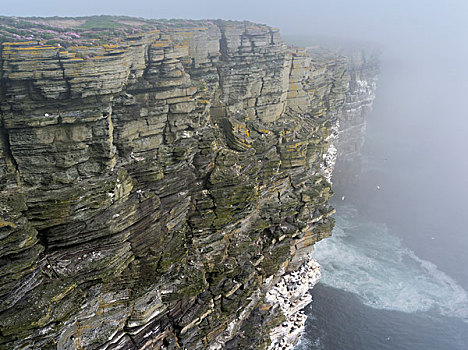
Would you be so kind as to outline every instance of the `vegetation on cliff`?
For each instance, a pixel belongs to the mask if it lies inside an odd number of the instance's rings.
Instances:
[[[247,22],[209,21],[159,21],[155,29],[152,21],[119,17],[98,17],[78,19],[1,19],[2,31],[21,36],[15,42],[3,41],[1,54],[0,165],[0,348],[148,348],[265,347],[269,344],[268,329],[283,321],[279,308],[264,301],[266,293],[284,273],[301,265],[316,241],[329,235],[333,224],[328,200],[332,192],[321,170],[332,124],[344,101],[347,84],[346,62],[342,57],[287,48],[276,29]],[[43,37],[32,40],[23,37],[39,30],[53,30],[63,42],[40,45]],[[267,325],[254,341],[252,323],[258,320]],[[35,21],[27,32],[13,33],[5,28],[26,26]],[[101,42],[90,40],[102,33]]]
[[[24,18],[18,17],[8,17],[0,16],[0,42],[24,42],[33,41],[39,44],[56,45],[60,45],[67,48],[71,46],[86,46],[108,44],[114,44],[128,36],[141,34],[153,30],[157,30],[157,22],[153,20],[146,20],[138,18],[111,16],[73,17],[66,18],[56,17],[49,17],[45,18],[37,17]]]

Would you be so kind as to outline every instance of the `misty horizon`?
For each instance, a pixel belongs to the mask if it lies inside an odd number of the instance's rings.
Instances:
[[[468,1],[456,0],[377,1],[365,0],[305,1],[187,1],[88,1],[66,3],[57,0],[31,1],[19,0],[3,4],[0,15],[24,17],[79,17],[103,15],[139,17],[149,19],[217,19],[255,22],[278,28],[283,41],[290,45],[309,46],[316,44],[333,47],[350,45],[358,49],[370,47],[380,51],[380,67],[374,101],[374,82],[361,67],[363,78],[358,73],[356,80],[372,96],[373,108],[367,117],[365,141],[362,151],[363,165],[356,184],[334,188],[337,225],[332,236],[317,244],[317,257],[323,261],[323,280],[312,292],[315,302],[307,310],[308,318],[305,340],[299,349],[342,350],[348,345],[357,350],[403,349],[408,350],[463,350],[468,348],[468,225],[466,212],[468,208],[468,123],[466,101],[468,94]]]

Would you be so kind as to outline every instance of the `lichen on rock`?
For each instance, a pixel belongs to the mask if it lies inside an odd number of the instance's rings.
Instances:
[[[348,79],[346,59],[329,53],[289,48],[281,40],[277,29],[248,22],[216,21],[151,21],[151,26],[122,17],[111,22],[139,25],[137,33],[124,32],[110,44],[68,47],[23,40],[1,43],[0,212],[0,348],[115,349],[203,349],[267,348],[272,341],[268,332],[284,322],[285,314],[266,296],[284,275],[295,276],[293,271],[304,267],[315,242],[331,235],[333,209],[328,205],[332,187],[323,174],[323,160],[329,148],[330,131],[345,100]],[[40,25],[59,26],[57,20],[40,19]],[[59,22],[83,28],[83,20]]]

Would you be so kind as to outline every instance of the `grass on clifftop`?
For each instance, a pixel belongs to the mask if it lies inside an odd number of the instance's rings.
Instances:
[[[68,18],[54,17],[45,18],[39,17],[20,18],[18,17],[8,17],[2,16],[0,19],[0,42],[22,42],[35,41],[39,44],[52,45],[60,45],[64,47],[77,46],[90,46],[116,43],[116,39],[123,38],[130,35],[135,35],[143,32],[157,29],[157,23],[152,20],[119,16],[66,17]]]

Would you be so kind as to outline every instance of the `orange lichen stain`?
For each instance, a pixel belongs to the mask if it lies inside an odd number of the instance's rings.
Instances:
[[[14,223],[2,220],[0,220],[0,227],[4,227],[8,226],[12,228],[14,228],[17,226]]]
[[[238,130],[243,133],[246,137],[250,137],[249,130],[245,127],[241,128]]]
[[[11,46],[26,45],[37,44],[37,42],[33,41],[27,41],[25,42],[7,42],[1,43],[5,46]]]
[[[247,140],[240,139],[242,140],[240,140],[243,145],[249,148],[253,147],[245,141]]]
[[[118,48],[118,45],[116,44],[105,44],[102,46],[106,49],[113,49]]]
[[[207,104],[211,102],[208,100],[199,100],[199,102],[203,104]]]
[[[239,132],[243,134],[247,137],[250,137],[250,134],[248,129],[245,124],[236,124],[234,125],[233,125]]]
[[[170,42],[157,42],[152,44],[154,45],[152,46],[161,47],[166,47],[170,46]]]
[[[19,47],[15,49],[19,51],[34,50],[45,50],[56,49],[60,47],[50,46],[29,46],[27,47]]]

